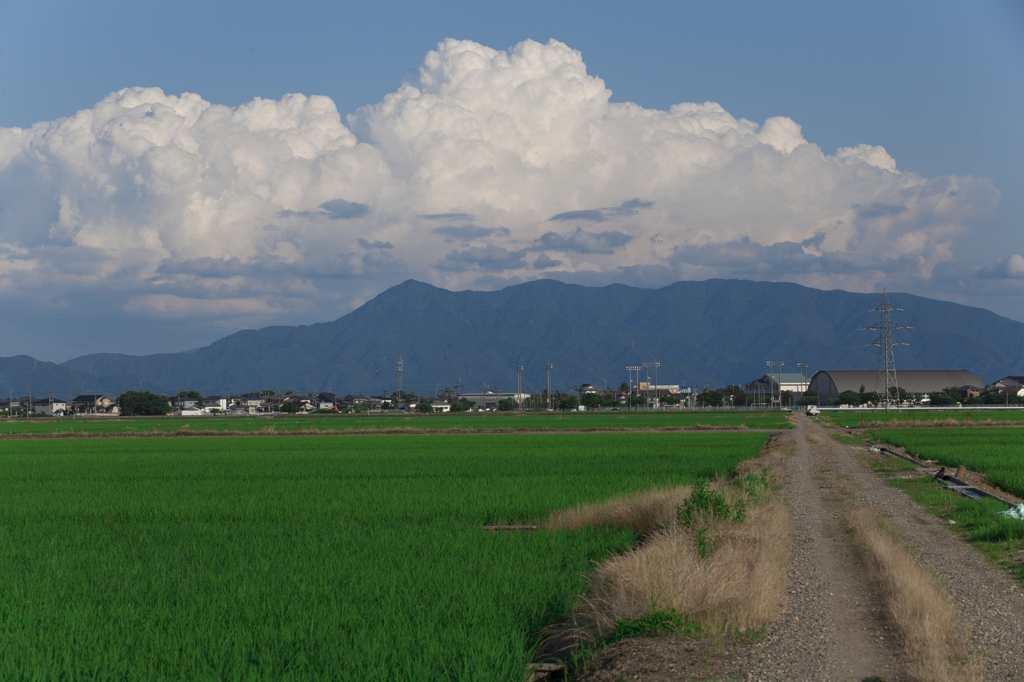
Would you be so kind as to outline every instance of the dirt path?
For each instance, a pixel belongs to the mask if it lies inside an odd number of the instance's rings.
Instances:
[[[741,653],[749,680],[809,679],[860,680],[875,674],[893,681],[905,678],[901,671],[900,651],[880,615],[880,604],[863,578],[863,572],[844,538],[843,513],[852,506],[866,506],[888,515],[916,552],[918,560],[936,574],[953,595],[960,618],[970,630],[968,646],[972,654],[984,663],[987,680],[1024,680],[1024,594],[1005,573],[992,566],[939,519],[923,511],[906,494],[890,486],[856,458],[865,448],[837,443],[823,428],[800,414],[794,433],[795,454],[786,461],[789,477],[787,492],[794,512],[794,553],[787,592],[788,602],[780,620],[769,628],[765,641]]]
[[[861,560],[853,554],[844,517],[852,507],[868,507],[888,517],[906,538],[919,562],[937,575],[952,596],[961,622],[968,631],[966,645],[971,658],[982,663],[985,680],[1024,680],[1024,593],[1004,572],[990,564],[941,520],[924,511],[908,497],[859,461],[866,447],[839,443],[824,428],[802,415],[796,416],[797,429],[781,432],[776,446],[791,451],[784,459],[787,498],[793,512],[792,551],[786,598],[779,620],[768,627],[764,639],[752,646],[730,640],[716,655],[706,642],[678,637],[636,638],[610,646],[601,665],[584,678],[593,682],[695,680],[810,680],[861,681],[874,678],[895,682],[907,679],[903,650],[884,618],[881,600],[867,580]]]
[[[764,641],[746,652],[746,668],[750,679],[862,680],[874,676],[897,680],[899,669],[899,653],[880,615],[881,604],[874,598],[858,560],[852,554],[842,519],[858,488],[876,482],[875,475],[838,446],[821,427],[800,415],[793,436],[795,451],[784,463],[788,474],[787,493],[793,512],[793,559],[790,567],[786,606],[778,622],[769,627]]]

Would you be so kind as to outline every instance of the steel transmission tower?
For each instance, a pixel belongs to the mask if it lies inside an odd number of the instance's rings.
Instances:
[[[899,406],[899,392],[895,367],[893,346],[909,344],[894,341],[892,331],[898,329],[912,329],[912,327],[905,326],[894,323],[891,319],[891,312],[904,310],[893,306],[888,302],[887,289],[883,288],[882,304],[869,312],[880,312],[880,319],[878,323],[862,329],[860,331],[872,330],[877,331],[879,335],[875,341],[867,345],[873,345],[879,347],[875,390],[878,394],[886,413],[892,405]]]

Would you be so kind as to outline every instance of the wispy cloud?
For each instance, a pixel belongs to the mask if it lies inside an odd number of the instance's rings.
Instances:
[[[572,234],[560,234],[552,232],[545,233],[536,242],[535,248],[566,251],[582,254],[610,254],[630,241],[633,236],[617,231],[609,231],[598,233],[587,233],[579,226]]]
[[[615,217],[630,216],[635,215],[639,209],[653,207],[654,201],[642,201],[638,199],[633,199],[615,207],[572,211],[560,213],[551,217],[549,221],[578,221],[605,222]]]

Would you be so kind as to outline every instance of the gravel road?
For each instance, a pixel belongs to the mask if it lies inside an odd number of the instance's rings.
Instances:
[[[940,578],[954,596],[961,620],[970,628],[969,650],[985,664],[986,680],[1024,680],[1024,594],[1005,573],[990,565],[939,519],[926,513],[903,492],[886,484],[882,478],[856,460],[863,447],[837,443],[827,431],[803,415],[797,415],[798,428],[786,436],[795,440],[795,453],[784,462],[788,476],[786,493],[794,513],[793,536],[794,556],[790,567],[786,606],[778,622],[769,627],[764,641],[736,653],[750,680],[862,680],[873,675],[893,681],[902,679],[899,648],[880,614],[881,605],[865,581],[860,563],[852,554],[844,533],[843,514],[853,506],[866,506],[888,515],[916,551],[919,560]]]

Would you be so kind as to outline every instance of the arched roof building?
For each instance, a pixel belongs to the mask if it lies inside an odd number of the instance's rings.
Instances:
[[[898,370],[896,373],[898,386],[909,393],[918,393],[925,394],[941,390],[948,387],[957,387],[970,386],[979,390],[986,385],[975,373],[965,370]],[[809,390],[818,392],[822,399],[835,399],[844,391],[859,392],[862,386],[867,393],[875,391],[877,370],[820,370],[811,375]]]

